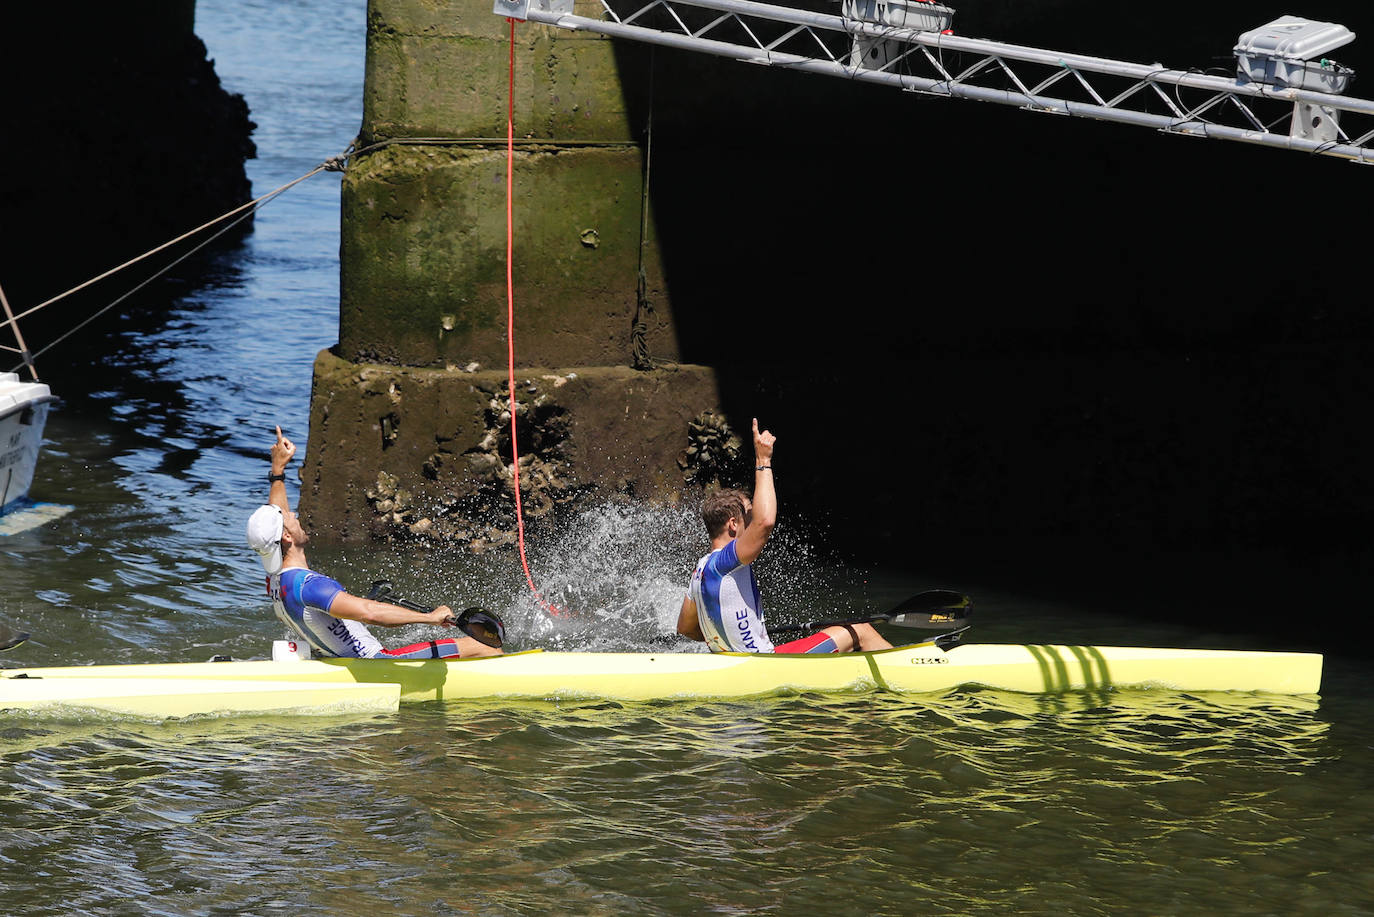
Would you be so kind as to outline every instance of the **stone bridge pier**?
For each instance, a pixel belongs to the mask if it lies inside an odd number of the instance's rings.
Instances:
[[[371,0],[368,16],[363,124],[342,185],[340,343],[316,359],[301,503],[313,526],[349,538],[422,536],[482,547],[510,539],[514,527],[507,369],[506,196],[510,22],[492,14],[490,0]],[[683,364],[645,187],[644,124],[635,124],[609,40],[520,23],[514,49],[513,292],[521,486],[527,518],[539,519],[561,504],[618,494],[676,502],[694,480],[713,479],[740,444],[720,428],[716,374],[705,366]]]

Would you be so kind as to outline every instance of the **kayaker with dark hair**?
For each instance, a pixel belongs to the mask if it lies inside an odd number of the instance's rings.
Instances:
[[[444,604],[426,613],[348,593],[337,581],[309,569],[303,546],[310,540],[295,513],[289,507],[285,485],[285,470],[297,448],[278,428],[270,451],[269,502],[254,512],[247,523],[247,541],[258,555],[268,575],[267,588],[277,617],[321,655],[332,657],[376,657],[410,659],[471,657],[496,655],[502,651],[467,636],[429,641],[387,650],[365,625],[396,627],[410,624],[455,625],[455,613]]]
[[[800,653],[823,653],[881,649],[893,646],[869,624],[859,623],[831,626],[803,638],[778,645],[773,644],[762,621],[762,602],[751,566],[766,546],[777,519],[777,503],[773,477],[774,434],[760,430],[756,418],[752,421],[755,461],[755,482],[752,501],[743,491],[724,489],[711,492],[703,501],[702,515],[713,550],[698,561],[680,610],[677,633],[706,643],[713,652]]]

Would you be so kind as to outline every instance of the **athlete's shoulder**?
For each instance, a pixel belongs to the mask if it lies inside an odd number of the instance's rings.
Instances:
[[[731,540],[724,546],[711,552],[702,559],[701,566],[710,566],[721,573],[727,573],[741,565],[738,556],[735,540]]]
[[[308,580],[318,578],[332,581],[332,579],[326,575],[305,567],[289,567],[282,570],[279,575],[283,582],[299,580],[303,579]]]
[[[294,598],[302,604],[316,607],[327,611],[336,595],[347,590],[337,581],[327,575],[302,567],[283,570],[281,576],[283,594]]]

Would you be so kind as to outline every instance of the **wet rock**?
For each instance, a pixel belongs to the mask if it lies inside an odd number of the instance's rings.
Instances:
[[[393,444],[399,436],[399,416],[394,412],[382,416],[379,420],[379,424],[381,429],[383,449]]]
[[[687,438],[689,443],[677,460],[686,484],[740,486],[744,483],[743,441],[733,430],[724,416],[707,409],[688,423]]]
[[[462,546],[476,553],[515,544],[519,531],[515,508],[515,484],[517,464],[513,462],[510,427],[512,410],[508,392],[500,389],[486,391],[488,398],[483,420],[486,429],[475,447],[457,456],[451,447],[457,436],[436,435],[437,449],[426,458],[420,470],[424,478],[450,489],[418,501],[411,492],[398,487],[396,476],[379,471],[376,482],[366,493],[373,512],[372,532],[388,541],[419,539]],[[590,489],[577,483],[567,471],[566,447],[573,425],[568,411],[539,392],[537,384],[529,380],[521,386],[513,409],[521,451],[518,461],[521,507],[527,523],[552,523],[561,509],[574,506]]]
[[[396,492],[397,480],[396,476],[384,471],[379,471],[374,487],[368,490],[366,495],[372,502],[393,496]]]

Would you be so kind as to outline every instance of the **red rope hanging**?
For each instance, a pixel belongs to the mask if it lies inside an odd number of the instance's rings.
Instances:
[[[515,66],[515,19],[507,19],[510,24],[506,176],[506,254],[508,369],[508,391],[510,412],[513,477],[519,553],[529,589],[543,608],[556,616],[564,614],[566,610],[552,605],[546,601],[535,586],[528,563],[526,553],[520,481],[516,410],[513,272],[513,204],[514,137],[513,121]]]

